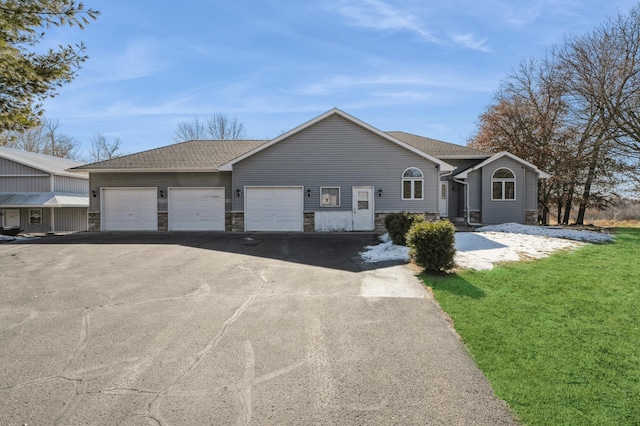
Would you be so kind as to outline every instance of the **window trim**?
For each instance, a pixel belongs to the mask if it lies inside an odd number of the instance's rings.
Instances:
[[[333,208],[340,207],[341,205],[341,187],[339,186],[321,186],[320,189],[320,207],[327,208]],[[328,204],[323,204],[323,190],[325,189],[337,189],[338,191],[338,202],[336,205]]]
[[[512,202],[517,200],[517,193],[516,174],[510,168],[506,167],[500,167],[493,171],[491,178],[491,189],[490,187],[492,201],[501,201]],[[513,198],[505,198],[506,191],[505,190],[505,184],[512,181],[513,185]],[[512,174],[513,178],[496,178],[495,175],[499,170],[508,170]],[[494,183],[501,183],[501,192],[502,198],[494,198]]]
[[[43,219],[42,214],[42,209],[40,208],[41,209],[35,208],[37,209],[29,209],[29,224],[40,225],[43,223],[42,220]],[[32,220],[34,216],[34,213],[39,215],[39,222],[33,222]]]
[[[424,184],[424,173],[417,167],[412,166],[406,168],[401,175],[401,200],[424,200],[425,187]],[[414,169],[418,171],[421,175],[421,177],[405,177],[404,175],[409,169]],[[411,197],[406,198],[404,194],[404,186],[405,182],[410,182],[411,186]],[[421,197],[419,198],[415,197],[415,183],[420,180],[421,186]]]

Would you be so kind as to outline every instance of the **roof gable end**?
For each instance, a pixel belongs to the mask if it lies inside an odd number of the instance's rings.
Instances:
[[[506,151],[501,152],[496,154],[482,162],[461,172],[456,175],[456,178],[465,179],[467,178],[469,173],[476,170],[480,169],[493,162],[501,158],[506,157],[518,162],[531,169],[538,174],[538,179],[546,179],[551,178],[549,174],[537,168],[538,167],[531,163]]]
[[[302,124],[270,141],[218,167],[220,171],[233,171],[233,165],[283,140],[308,128],[333,115],[337,115],[347,120],[372,132],[377,135],[410,151],[439,165],[440,170],[444,172],[450,172],[454,170],[453,166],[435,157],[430,155],[419,149],[396,138],[352,116],[337,108],[334,108]]]

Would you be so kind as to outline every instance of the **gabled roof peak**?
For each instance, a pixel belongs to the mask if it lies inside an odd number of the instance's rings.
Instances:
[[[268,142],[250,151],[227,163],[220,166],[219,171],[231,171],[234,164],[247,158],[271,146],[324,120],[333,115],[337,115],[376,134],[381,137],[406,149],[437,164],[442,172],[450,172],[454,170],[454,167],[447,163],[393,136],[381,131],[367,123],[335,107],[304,123]]]
[[[468,177],[468,173],[479,169],[501,158],[506,157],[518,162],[531,169],[538,174],[538,179],[546,179],[550,178],[550,175],[543,171],[533,164],[517,156],[506,151],[502,151],[494,155],[482,162],[457,174],[456,177],[458,178],[465,179]]]

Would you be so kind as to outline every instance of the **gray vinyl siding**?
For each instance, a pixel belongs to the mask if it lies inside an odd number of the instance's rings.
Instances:
[[[526,205],[525,210],[538,210],[538,197],[537,193],[538,189],[538,176],[534,171],[529,169],[525,169],[526,177],[525,176]]]
[[[89,180],[87,179],[76,178],[61,176],[54,176],[54,192],[78,193],[87,194],[89,191]]]
[[[19,175],[10,177],[4,176],[0,176],[0,192],[51,192],[51,182],[49,176],[45,174],[40,177],[38,176],[19,176]]]
[[[467,189],[469,192],[469,210],[474,211],[478,211],[482,210],[483,197],[483,193],[485,185],[483,185],[483,176],[481,170],[477,170],[469,173],[467,179],[468,185]]]
[[[226,172],[218,173],[214,172],[208,173],[189,173],[155,172],[153,173],[91,173],[89,187],[90,192],[89,196],[90,204],[89,210],[93,212],[100,212],[100,188],[105,187],[109,188],[114,187],[156,187],[158,191],[164,191],[165,198],[158,197],[158,212],[166,212],[168,207],[168,198],[167,196],[169,187],[225,187],[225,210],[230,211],[232,193],[231,190],[231,172]],[[91,191],[96,191],[97,196],[93,197]]]
[[[52,231],[51,222],[51,215],[53,209],[55,232],[75,232],[87,230],[87,208],[62,208],[34,207],[32,208],[20,208],[20,229],[27,233],[46,233]],[[40,224],[30,224],[30,210],[39,209],[42,211],[42,220]]]
[[[35,174],[40,174],[48,176],[48,173],[10,160],[5,158],[0,158],[0,175],[6,175]]]
[[[376,212],[438,212],[438,193],[439,171],[435,163],[339,116],[332,116],[233,165],[233,191],[240,189],[243,193],[241,197],[233,197],[233,210],[240,211],[244,208],[244,186],[303,186],[305,191],[304,202],[304,211],[350,210],[352,206],[352,186],[374,186],[374,204]],[[421,170],[424,177],[423,188],[424,200],[402,200],[402,174],[407,167],[415,167]],[[320,206],[320,187],[340,187],[340,207],[330,208]],[[382,198],[376,195],[381,188],[383,192]],[[306,196],[307,189],[311,189],[311,197]]]
[[[513,222],[524,223],[525,189],[525,170],[521,163],[515,161],[507,157],[503,157],[482,168],[482,177],[484,182],[482,194],[482,224],[497,224]],[[492,186],[491,179],[494,172],[498,169],[504,167],[508,168],[514,173],[516,180],[516,200],[491,201]]]

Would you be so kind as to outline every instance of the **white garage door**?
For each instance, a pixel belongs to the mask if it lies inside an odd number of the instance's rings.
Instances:
[[[299,187],[247,187],[245,191],[245,231],[303,231],[303,188]]]
[[[169,231],[194,231],[217,230],[224,231],[225,227],[225,188],[168,188],[168,209]]]
[[[109,188],[102,190],[102,229],[106,231],[133,230],[157,230],[157,188]]]

